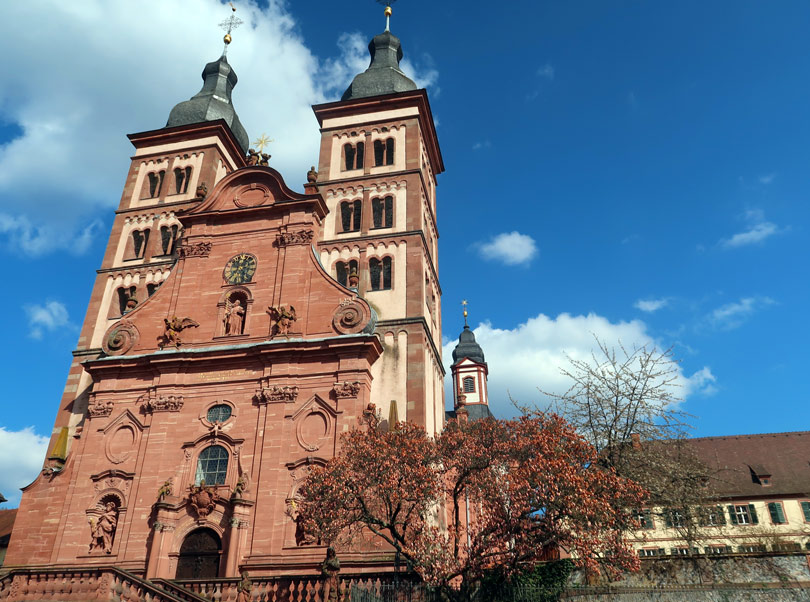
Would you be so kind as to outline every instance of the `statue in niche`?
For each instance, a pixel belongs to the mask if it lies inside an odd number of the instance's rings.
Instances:
[[[105,503],[104,512],[96,519],[91,519],[91,542],[89,548],[89,554],[96,550],[101,550],[109,555],[112,550],[112,543],[116,532],[118,516],[118,510],[116,504],[112,501]]]
[[[297,320],[296,309],[292,306],[281,305],[277,307],[268,307],[267,313],[269,314],[274,324],[271,331],[271,337],[275,335],[288,336],[293,323]]]
[[[324,583],[322,600],[325,602],[340,602],[343,598],[340,585],[341,586],[339,574],[340,570],[340,563],[338,558],[334,549],[330,546],[327,550],[326,557],[322,564],[321,571],[325,579]]]
[[[161,350],[165,345],[173,344],[179,348],[182,343],[180,336],[180,332],[187,328],[200,326],[197,322],[188,317],[181,319],[174,315],[171,320],[164,318],[165,330],[159,343]]]
[[[241,306],[241,301],[237,298],[232,300],[226,312],[224,321],[225,327],[225,334],[230,336],[233,335],[241,335],[243,331],[245,315],[245,308]]]
[[[162,501],[165,497],[173,495],[173,479],[169,477],[160,488],[158,492],[158,502]]]
[[[237,595],[236,602],[250,602],[252,593],[252,582],[247,570],[243,570],[241,573],[241,579],[237,585]]]

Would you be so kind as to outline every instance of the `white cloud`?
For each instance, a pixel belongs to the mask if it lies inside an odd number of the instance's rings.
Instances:
[[[715,327],[725,329],[732,329],[741,325],[752,315],[757,311],[767,306],[775,304],[774,300],[768,297],[744,297],[738,301],[723,305],[713,310],[709,315],[709,320]]]
[[[49,438],[36,434],[31,426],[18,431],[10,431],[0,426],[0,490],[8,500],[8,504],[4,504],[4,508],[19,506],[21,495],[19,489],[31,483],[37,476],[43,464],[47,450]]]
[[[67,309],[61,302],[55,301],[49,301],[42,305],[30,305],[23,307],[28,316],[30,329],[29,336],[36,339],[41,339],[43,335],[43,331],[53,331],[65,327],[71,326],[69,319],[69,315]]]
[[[773,223],[765,220],[763,211],[756,209],[746,211],[743,217],[749,224],[748,229],[733,235],[729,238],[723,239],[719,242],[720,246],[726,249],[731,249],[754,244],[760,243],[774,235],[781,233],[783,230]]]
[[[707,365],[700,370],[696,372],[686,380],[685,389],[685,396],[695,394],[705,396],[711,396],[719,390],[715,384],[717,380]]]
[[[500,261],[508,265],[528,264],[538,253],[535,241],[530,236],[514,231],[507,233],[502,233],[495,236],[488,242],[478,244],[479,253],[486,259]]]
[[[645,300],[639,299],[634,303],[634,307],[645,312],[652,313],[668,305],[670,300],[666,298],[662,298],[660,299],[651,299]]]
[[[777,174],[771,173],[759,177],[758,180],[761,184],[766,185],[767,185],[773,182]]]
[[[153,10],[144,11],[142,2],[131,0],[110,3],[103,0],[57,3],[44,0],[10,3],[3,14],[8,22],[35,23],[37,28],[13,27],[0,40],[0,50],[15,60],[0,62],[0,121],[19,125],[23,135],[0,146],[0,235],[22,252],[40,254],[61,248],[80,254],[96,236],[97,216],[116,207],[132,148],[125,134],[161,128],[173,106],[200,91],[200,74],[205,64],[221,56],[221,34],[214,25],[228,15],[220,0],[197,0],[192,11],[185,0],[164,0]],[[263,132],[273,139],[271,165],[280,170],[291,185],[297,188],[318,156],[320,136],[310,105],[337,99],[354,76],[369,66],[367,43],[373,32],[340,34],[333,58],[319,61],[305,44],[299,26],[281,2],[272,2],[263,10],[248,2],[238,4],[238,16],[246,23],[236,31],[227,58],[240,78],[233,95],[233,103],[252,141]],[[427,55],[407,56],[402,68],[420,85],[436,86],[438,73]]]
[[[609,346],[616,346],[620,343],[630,349],[647,345],[657,345],[658,349],[662,348],[647,331],[646,323],[639,320],[613,322],[597,314],[575,315],[564,313],[554,318],[541,314],[512,329],[499,328],[486,321],[474,329],[477,342],[482,346],[489,369],[488,388],[492,410],[500,418],[517,413],[509,400],[509,396],[524,405],[545,404],[545,399],[537,388],[556,393],[563,393],[570,387],[570,381],[560,374],[560,368],[568,365],[568,358],[587,361],[596,347],[595,336]],[[678,381],[682,388],[676,392],[682,397],[696,393],[703,387],[714,382],[706,376],[703,382],[695,376],[687,379],[678,365],[679,376]],[[448,406],[452,406],[452,391],[449,380],[452,351],[458,342],[456,338],[443,345],[443,351],[448,377],[446,396]],[[705,375],[711,375],[709,367],[703,369]]]
[[[553,80],[555,75],[555,69],[551,64],[547,62],[547,63],[540,67],[537,71],[537,75],[541,77],[549,80]]]
[[[473,144],[472,149],[475,150],[479,150],[485,148],[489,148],[491,147],[491,143],[488,139],[484,141],[478,141]]]

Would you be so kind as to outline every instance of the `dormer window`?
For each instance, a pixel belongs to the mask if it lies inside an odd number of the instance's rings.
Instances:
[[[771,475],[770,471],[761,465],[748,465],[752,476],[752,481],[759,484],[764,487],[768,487],[771,486]]]
[[[395,145],[393,137],[385,140],[374,140],[374,148],[375,166],[394,165],[394,153]]]
[[[362,169],[364,164],[364,142],[359,142],[355,145],[349,144],[350,143],[344,144],[343,148],[344,170],[346,171],[358,169]]]

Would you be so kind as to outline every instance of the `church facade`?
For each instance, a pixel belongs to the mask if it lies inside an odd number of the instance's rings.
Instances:
[[[262,154],[248,148],[249,138],[234,109],[231,95],[238,78],[224,56],[205,66],[201,92],[172,109],[166,127],[129,136],[135,151],[60,403],[45,465],[39,477],[25,489],[5,562],[6,567],[117,567],[148,579],[237,577],[242,569],[261,575],[316,574],[326,550],[301,532],[296,523],[296,489],[310,467],[324,464],[336,452],[340,437],[372,403],[386,421],[411,420],[435,435],[445,420],[441,350],[441,296],[437,257],[436,177],[444,168],[427,96],[400,71],[401,42],[387,30],[370,42],[371,67],[356,77],[340,101],[313,107],[321,129],[320,155],[301,193],[293,191]],[[386,552],[372,543],[367,551],[340,554],[345,571],[376,571],[391,564]]]

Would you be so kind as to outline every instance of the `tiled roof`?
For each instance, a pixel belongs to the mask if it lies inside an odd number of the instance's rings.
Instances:
[[[689,440],[690,445],[715,474],[714,489],[721,497],[760,497],[794,495],[810,497],[810,431],[698,438]],[[757,475],[770,475],[770,486],[763,486],[757,479]]]
[[[17,513],[17,509],[2,509],[0,512],[0,541],[10,535]]]

